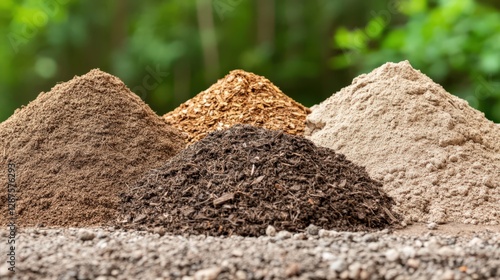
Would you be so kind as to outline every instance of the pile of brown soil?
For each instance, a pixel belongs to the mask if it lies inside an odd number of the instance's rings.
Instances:
[[[301,137],[247,125],[238,125],[226,130],[213,132],[202,140],[192,145],[171,159],[161,168],[150,173],[123,195],[123,224],[135,228],[149,228],[162,227],[168,232],[179,234],[195,234],[256,236],[265,234],[266,226],[271,225],[279,230],[300,231],[312,224],[325,228],[352,231],[378,229],[388,227],[397,219],[391,211],[393,201],[381,189],[381,184],[370,179],[364,168],[352,163],[330,149],[317,147],[310,141]]]
[[[226,129],[237,124],[248,124],[274,130],[282,130],[291,134],[302,135],[304,130],[306,116],[310,110],[284,94],[266,78],[240,70],[234,70],[209,88],[181,105],[173,111],[163,115],[168,123],[186,133],[190,143],[195,142],[206,136],[209,132],[222,129]]]
[[[384,190],[396,199],[398,212],[403,213],[407,222],[458,222],[488,224],[500,224],[500,129],[480,112],[470,107],[466,101],[447,93],[444,89],[405,61],[400,63],[388,63],[367,74],[355,78],[352,84],[322,103],[311,108],[313,112],[308,116],[306,134],[316,144],[334,149],[344,154],[355,163],[365,166],[372,177],[384,182]]]
[[[79,226],[100,225],[116,219],[119,202],[119,193],[124,191],[125,185],[136,181],[145,171],[161,165],[185,146],[181,133],[167,125],[163,119],[155,114],[141,99],[130,91],[118,78],[98,70],[93,70],[85,75],[74,78],[68,82],[56,85],[50,92],[42,93],[27,106],[17,111],[7,120],[0,124],[0,166],[5,167],[0,173],[0,181],[7,182],[7,162],[16,164],[17,201],[16,208],[18,216],[17,225],[31,225],[42,224],[56,226]],[[0,188],[0,208],[6,209],[6,188]],[[0,223],[5,224],[8,216],[1,214]]]

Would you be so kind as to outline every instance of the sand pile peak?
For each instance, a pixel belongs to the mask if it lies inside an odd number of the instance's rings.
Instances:
[[[171,112],[164,115],[168,123],[186,133],[190,142],[195,142],[206,136],[209,132],[222,129],[226,129],[237,124],[248,124],[274,130],[282,130],[291,134],[302,135],[304,130],[305,118],[309,112],[307,108],[287,96],[269,80],[261,76],[241,70],[234,70],[209,88],[187,101]]]
[[[332,150],[315,146],[312,142],[302,137],[246,125],[237,125],[227,130],[212,132],[202,140],[188,147],[160,168],[152,171],[124,194],[122,208],[124,224],[136,228],[148,228],[163,227],[169,232],[179,234],[241,235],[250,236],[264,235],[268,225],[273,225],[277,230],[302,231],[311,223],[327,229],[352,230],[372,230],[390,226],[397,218],[391,213],[392,199],[381,190],[381,184],[370,179],[364,168],[357,166]]]
[[[136,95],[131,92],[120,79],[96,69],[82,76],[76,76],[70,81],[56,85],[48,92],[42,92],[36,99],[14,113],[9,119],[0,124],[0,166],[6,166],[9,161],[17,166],[17,201],[18,225],[30,225],[41,224],[59,226],[72,225],[76,226],[99,225],[110,221],[114,221],[119,201],[119,194],[127,184],[134,182],[147,170],[160,165],[184,147],[184,141],[179,131],[170,127],[162,118],[158,116]],[[6,204],[6,191],[3,187],[0,193],[2,209]],[[7,173],[0,171],[0,180],[6,182]],[[0,222],[5,224],[7,216],[0,215]]]
[[[367,74],[360,75],[348,86],[318,105],[312,107],[312,112],[307,119],[306,136],[318,145],[328,147],[343,153],[355,163],[365,166],[370,175],[384,183],[384,188],[397,202],[397,209],[403,213],[408,222],[458,222],[492,224],[500,224],[500,148],[500,129],[480,112],[470,107],[466,101],[452,95],[421,72],[412,68],[408,61],[397,63],[387,63]]]

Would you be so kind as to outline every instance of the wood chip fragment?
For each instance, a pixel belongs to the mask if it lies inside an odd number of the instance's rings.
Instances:
[[[258,177],[250,184],[252,185],[260,183],[265,177],[265,175],[263,175]]]
[[[225,203],[226,202],[230,200],[234,199],[234,193],[227,193],[218,198],[213,201],[214,206],[218,206]]]

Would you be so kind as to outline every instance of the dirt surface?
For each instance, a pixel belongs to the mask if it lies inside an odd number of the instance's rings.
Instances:
[[[27,106],[18,110],[7,120],[0,125],[0,182],[7,182],[7,163],[15,164],[17,190],[15,200],[18,226],[41,224],[59,226],[76,226],[103,225],[115,220],[119,202],[119,193],[125,189],[125,185],[137,181],[147,170],[159,166],[185,146],[184,141],[179,132],[168,125],[158,116],[137,96],[130,91],[118,78],[98,70],[93,70],[82,76],[77,76],[67,82],[56,85],[50,92],[42,93]],[[0,209],[7,209],[7,188],[1,187],[0,192]],[[5,225],[8,217],[3,211],[0,217],[0,224]]]
[[[436,225],[436,228],[432,230],[429,230],[429,224],[417,224],[400,229],[395,230],[394,232],[396,235],[419,236],[423,236],[428,233],[432,232],[433,235],[444,236],[457,236],[470,238],[479,233],[484,232],[500,233],[500,226],[496,225],[495,226],[489,225],[475,225],[456,223],[452,223],[448,224]]]
[[[370,179],[364,168],[354,165],[343,156],[329,149],[317,147],[306,138],[247,125],[237,125],[227,130],[214,132],[177,155],[160,168],[147,175],[136,185],[131,187],[124,196],[122,206],[124,217],[123,225],[135,228],[160,227],[170,233],[255,236],[264,235],[269,224],[280,230],[296,231],[305,229],[310,223],[327,228],[354,231],[386,228],[398,221],[391,209],[393,202],[381,189],[381,184]]]
[[[435,231],[419,232],[424,226],[420,225],[393,233],[386,231],[357,233],[328,231],[312,227],[301,233],[278,232],[275,236],[247,237],[234,236],[227,238],[218,237],[162,235],[144,232],[115,230],[111,228],[61,229],[23,228],[19,236],[18,259],[15,276],[7,272],[4,261],[0,265],[0,279],[7,279],[157,279],[209,280],[218,279],[423,279],[500,279],[500,231],[479,231],[465,237],[441,226],[443,232]],[[4,239],[7,233],[1,229],[0,234]],[[465,229],[471,225],[462,225]],[[413,228],[418,228],[415,235]]]
[[[448,222],[493,225],[500,225],[500,129],[480,112],[469,106],[466,101],[454,96],[406,62],[387,63],[367,74],[360,75],[348,86],[318,105],[312,107],[312,112],[307,119],[306,136],[318,145],[331,148],[346,155],[349,160],[366,167],[369,174],[375,179],[383,182],[385,191],[397,201],[396,210],[403,214],[406,223],[421,222]]]
[[[181,105],[174,110],[164,115],[168,123],[186,133],[190,143],[196,142],[206,136],[209,132],[222,129],[226,129],[237,124],[248,124],[274,130],[282,130],[291,134],[303,135],[306,115],[311,111],[305,107],[284,94],[281,90],[264,77],[240,70],[234,70],[209,88]]]

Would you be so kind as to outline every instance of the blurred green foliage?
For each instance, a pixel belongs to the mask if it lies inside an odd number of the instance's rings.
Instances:
[[[368,71],[387,61],[397,61],[408,59],[415,68],[419,69],[444,86],[448,91],[465,99],[473,106],[485,112],[487,118],[500,122],[500,14],[497,8],[479,3],[472,0],[443,0],[437,1],[414,0],[395,2],[396,5],[376,15],[362,28],[351,30],[340,28],[335,32],[334,45],[340,52],[330,60],[330,65],[337,69],[353,67]],[[405,15],[405,21],[399,22],[395,12]]]
[[[74,75],[81,75],[93,68],[99,68],[120,78],[161,115],[209,86],[233,69],[244,69],[267,77],[286,93],[307,106],[320,102],[351,82],[356,75],[369,71],[388,61],[410,60],[413,66],[443,85],[447,90],[468,100],[470,104],[485,112],[488,118],[500,123],[500,15],[496,1],[448,0],[439,1],[415,0],[362,1],[316,0],[307,1],[291,0],[147,0],[143,1],[121,0],[84,1],[80,0],[1,0],[0,5],[0,33],[4,36],[0,43],[0,121],[9,117],[15,109],[31,101],[42,91],[48,91],[57,82],[70,80]]]

